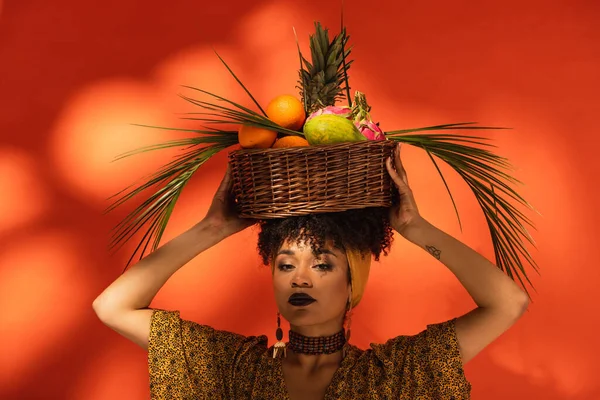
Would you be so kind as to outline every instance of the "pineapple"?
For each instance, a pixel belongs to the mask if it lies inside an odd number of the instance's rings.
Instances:
[[[316,33],[310,36],[310,44],[312,63],[300,54],[300,62],[301,66],[299,84],[300,93],[307,115],[323,107],[335,105],[336,101],[344,97],[343,90],[348,90],[346,73],[352,62],[344,59],[344,52],[346,59],[352,50],[346,48],[349,39],[344,28],[341,33],[329,41],[328,29],[324,29],[319,22],[315,22]]]

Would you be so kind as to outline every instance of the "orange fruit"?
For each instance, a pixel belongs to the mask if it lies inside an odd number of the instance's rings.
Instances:
[[[238,141],[242,148],[270,148],[276,140],[277,136],[277,132],[261,128],[246,125],[242,125],[238,132]]]
[[[266,113],[269,119],[279,125],[285,128],[298,131],[301,129],[306,117],[306,115],[303,104],[295,97],[291,95],[281,95],[274,98],[268,105],[266,109]]]
[[[285,148],[294,147],[309,146],[308,141],[301,137],[297,136],[285,136],[276,141],[272,148]]]

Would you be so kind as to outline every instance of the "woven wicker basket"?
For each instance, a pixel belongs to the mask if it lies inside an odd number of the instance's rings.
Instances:
[[[229,162],[232,168],[233,186],[238,214],[243,217],[265,219],[289,217],[315,213],[334,212],[370,207],[388,207],[397,202],[398,198],[397,192],[385,165],[386,158],[390,156],[395,146],[395,141],[365,141],[327,145],[274,149],[245,149],[233,151],[229,155]]]

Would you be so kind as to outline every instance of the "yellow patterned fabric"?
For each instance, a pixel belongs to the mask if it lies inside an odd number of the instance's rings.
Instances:
[[[151,320],[148,353],[151,399],[235,399],[289,400],[282,371],[281,360],[272,358],[273,347],[268,346],[266,336],[244,336],[211,328],[194,322],[181,319],[178,311],[154,310]],[[336,372],[326,392],[324,400],[385,399],[421,400],[442,399],[464,400],[470,397],[471,386],[464,376],[453,320],[431,325],[417,335],[396,337],[383,344],[373,344],[365,351],[352,346]]]

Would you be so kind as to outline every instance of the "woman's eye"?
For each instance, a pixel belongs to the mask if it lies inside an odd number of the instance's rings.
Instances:
[[[280,264],[278,267],[279,270],[283,271],[287,271],[293,268],[293,266],[288,264]]]
[[[332,266],[328,264],[319,264],[315,266],[318,269],[322,271],[330,271],[332,268]]]

